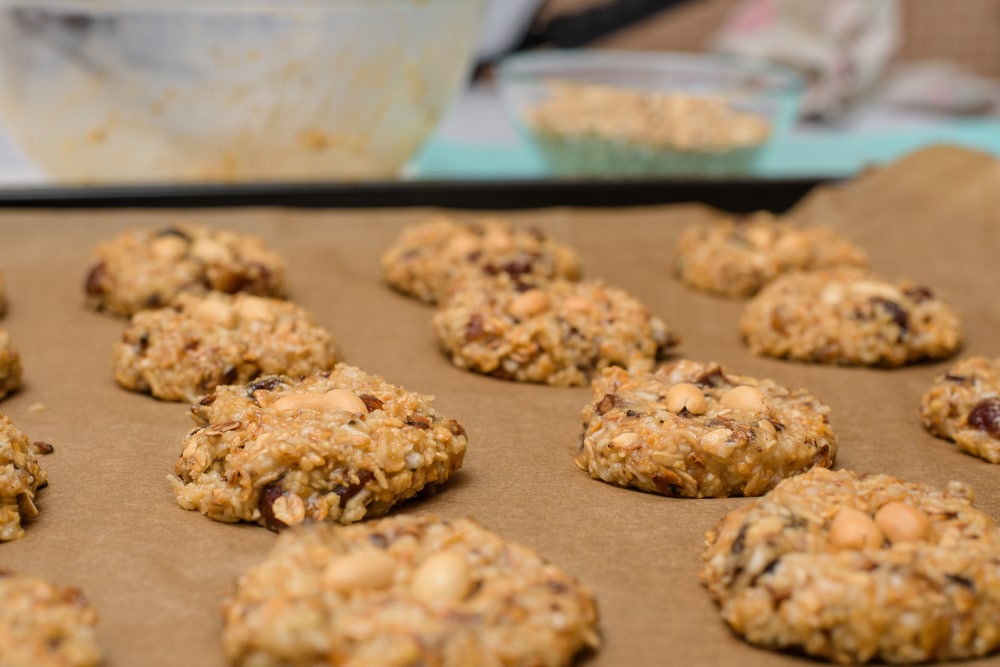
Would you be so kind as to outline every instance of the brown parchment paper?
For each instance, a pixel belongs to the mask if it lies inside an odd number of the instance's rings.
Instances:
[[[599,600],[605,646],[587,665],[802,664],[804,659],[751,648],[730,634],[697,579],[704,531],[747,500],[675,500],[594,482],[572,464],[588,388],[564,389],[504,382],[455,370],[438,350],[429,325],[431,309],[392,292],[381,280],[377,259],[405,224],[424,218],[427,210],[296,212],[258,209],[209,211],[9,212],[0,214],[0,260],[7,277],[11,306],[2,323],[23,355],[27,386],[0,406],[29,437],[54,443],[55,453],[41,459],[51,481],[40,497],[41,516],[19,541],[0,545],[0,568],[40,575],[82,588],[100,613],[99,634],[111,665],[222,666],[220,603],[241,571],[264,556],[276,537],[259,526],[222,524],[177,507],[167,481],[179,453],[181,436],[191,427],[184,404],[162,402],[120,389],[110,377],[110,350],[125,322],[84,309],[82,285],[93,245],[131,225],[164,225],[181,219],[257,232],[290,259],[291,294],[339,338],[350,362],[413,389],[435,395],[438,408],[464,425],[470,437],[465,466],[435,497],[403,506],[399,511],[472,516],[504,536],[531,546],[592,586]],[[808,388],[833,407],[831,420],[841,442],[837,466],[896,475],[937,486],[958,478],[975,487],[979,506],[1000,519],[1000,468],[966,455],[922,431],[918,415],[919,398],[945,362],[889,371],[812,366],[752,357],[741,345],[736,326],[742,303],[697,294],[676,283],[670,272],[670,248],[682,226],[709,213],[699,205],[648,209],[526,211],[509,217],[536,224],[580,250],[587,272],[634,292],[684,336],[677,354],[722,362],[737,370]],[[859,180],[864,202],[852,203],[849,189],[817,194],[802,206],[803,215],[830,218],[869,249],[874,266],[889,276],[908,276],[927,283],[950,299],[966,321],[966,353],[1000,356],[1000,167],[971,153],[962,153],[949,189],[936,187],[944,176],[903,183],[881,174]],[[950,152],[929,161],[934,169],[954,158]]]

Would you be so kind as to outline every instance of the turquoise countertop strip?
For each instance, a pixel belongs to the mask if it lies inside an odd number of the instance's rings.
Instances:
[[[847,177],[872,164],[886,163],[926,145],[938,143],[954,144],[1000,155],[1000,118],[960,120],[934,125],[848,132],[832,130],[797,131],[770,147],[759,163],[756,175],[768,178],[799,177]],[[476,144],[433,138],[417,157],[412,170],[414,179],[470,179],[477,180],[526,179],[530,180],[547,178],[550,173],[542,159],[530,145],[521,140],[504,144]]]
[[[759,174],[766,177],[813,176],[849,176],[869,165],[889,162],[924,146],[943,143],[958,145],[991,153],[1000,157],[1000,119],[956,121],[943,125],[875,131],[874,130],[846,133],[830,131],[793,134],[764,155],[759,167]]]
[[[450,140],[432,139],[417,156],[412,168],[415,179],[454,180],[513,180],[524,179],[533,180],[549,178],[550,173],[542,158],[527,144],[520,141],[510,144],[475,144]]]

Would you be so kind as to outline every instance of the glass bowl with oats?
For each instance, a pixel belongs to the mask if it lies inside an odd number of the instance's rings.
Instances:
[[[500,94],[516,125],[543,157],[555,176],[567,177],[729,177],[753,175],[767,147],[779,139],[796,120],[803,82],[795,72],[778,66],[712,55],[582,50],[519,53],[504,60],[497,69]]]

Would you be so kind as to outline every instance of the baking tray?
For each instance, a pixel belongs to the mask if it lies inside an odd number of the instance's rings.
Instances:
[[[603,649],[584,663],[589,667],[684,665],[806,666],[815,662],[750,647],[729,632],[697,578],[705,531],[749,499],[692,500],[668,498],[615,487],[593,480],[572,463],[590,388],[560,388],[507,382],[456,370],[439,350],[429,323],[433,309],[393,292],[381,279],[378,258],[405,225],[425,219],[431,209],[215,209],[0,212],[0,261],[6,276],[11,308],[1,323],[25,359],[26,386],[0,407],[30,438],[53,443],[56,452],[41,459],[51,482],[39,495],[40,516],[21,540],[0,545],[0,568],[34,574],[82,588],[100,614],[99,639],[109,652],[108,666],[223,667],[220,605],[241,572],[266,556],[276,536],[259,526],[222,524],[177,507],[168,479],[177,460],[183,435],[192,427],[184,404],[164,402],[123,390],[112,381],[109,356],[125,322],[85,310],[83,288],[92,246],[130,226],[167,226],[180,219],[255,233],[288,258],[291,296],[336,335],[349,362],[416,391],[435,395],[438,411],[461,422],[470,436],[463,468],[433,496],[398,508],[398,512],[473,517],[507,538],[528,545],[593,587],[600,606]],[[841,442],[836,466],[864,472],[883,472],[938,486],[958,478],[975,488],[978,507],[1000,517],[999,470],[926,433],[919,423],[918,400],[946,361],[889,371],[796,364],[752,356],[740,342],[736,325],[743,304],[686,290],[670,274],[670,250],[684,226],[708,214],[700,205],[622,209],[559,208],[502,213],[517,223],[535,225],[579,250],[586,273],[628,290],[676,329],[683,339],[676,354],[723,363],[739,372],[807,389],[832,407],[831,422]],[[933,173],[903,190],[876,182],[866,209],[837,199],[813,213],[831,221],[870,251],[873,265],[886,275],[911,277],[949,295],[966,324],[966,354],[995,354],[1000,315],[995,298],[1000,229],[960,186],[963,181],[983,196],[993,191],[961,170],[947,200],[934,190],[941,177]],[[1000,665],[1000,656],[977,664]]]
[[[439,206],[464,209],[509,210],[563,205],[583,207],[609,207],[701,202],[723,210],[744,213],[762,209],[780,212],[787,210],[815,186],[828,181],[820,177],[776,180],[762,179],[679,179],[440,181],[413,181],[299,184],[173,185],[64,187],[43,186],[0,188],[0,207],[65,208],[171,207],[192,208],[251,206],[275,206],[309,208],[349,208]]]

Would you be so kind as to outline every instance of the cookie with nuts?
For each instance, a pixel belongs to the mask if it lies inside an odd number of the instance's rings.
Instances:
[[[923,425],[935,436],[953,441],[963,451],[993,463],[1000,463],[1000,358],[971,357],[960,360],[936,377],[932,385],[922,398],[920,408]]]
[[[146,393],[163,400],[194,402],[221,384],[243,384],[263,375],[281,374],[300,377],[331,369],[340,357],[335,339],[302,308],[290,302],[246,294],[231,295],[212,291],[206,294],[179,294],[170,307],[138,311],[130,320],[113,350],[112,363],[115,380],[126,389]]]
[[[430,304],[438,303],[455,280],[466,275],[487,275],[506,274],[514,278],[523,277],[537,282],[552,278],[578,279],[580,272],[579,258],[571,248],[554,240],[537,228],[519,228],[496,218],[487,218],[475,223],[464,224],[444,216],[436,216],[424,222],[405,228],[398,239],[382,256],[381,265],[386,281],[400,292]]]
[[[526,547],[507,541],[468,518],[450,520],[437,517],[401,515],[350,526],[312,524],[283,532],[268,558],[242,575],[224,606],[223,648],[231,665],[433,665],[444,667],[475,665],[569,665],[578,651],[600,647],[596,599],[585,585]]]
[[[867,266],[867,254],[833,229],[826,227],[800,227],[778,219],[768,212],[759,212],[749,216],[731,217],[693,225],[684,230],[674,248],[675,270],[681,281],[693,288],[726,297],[748,297],[754,295],[766,284],[785,273],[841,266]]]
[[[85,282],[86,303],[90,308],[120,317],[128,317],[140,310],[168,305],[179,293],[217,291],[228,293],[244,292],[269,297],[285,297],[285,260],[256,236],[191,224],[178,224],[160,229],[131,229],[111,240],[100,243],[95,250],[96,259],[89,270]]]
[[[103,662],[103,653],[96,636],[97,614],[81,591],[74,587],[57,585],[37,577],[0,571],[0,662],[6,667],[95,667]]]
[[[961,321],[951,307],[928,287],[906,282],[890,282],[861,269],[841,268],[784,275],[770,283],[746,304],[740,322],[740,331],[748,347],[755,354],[806,362],[845,365],[895,367],[916,362],[950,357],[960,349],[962,340]]]
[[[707,536],[700,576],[729,626],[749,643],[776,650],[788,650],[843,663],[917,663],[975,658],[986,655],[1000,647],[1000,531],[990,515],[971,506],[972,490],[956,481],[941,489],[904,481],[885,475],[864,475],[818,468],[780,483],[772,492],[729,514]]]
[[[694,498],[762,495],[783,479],[818,466],[831,467],[837,452],[837,439],[828,421],[829,408],[803,389],[789,389],[771,380],[739,375],[717,364],[682,360],[661,367],[654,372],[632,372],[610,367],[592,382],[593,399],[582,411],[583,428],[575,463],[597,480],[668,496]]]
[[[509,380],[563,386],[585,385],[597,373],[608,366],[620,366],[637,371],[650,370],[680,338],[644,305],[624,290],[609,286],[598,280],[572,281],[557,279],[539,284],[499,275],[491,279],[472,279],[457,283],[433,316],[432,323],[441,346],[457,368]]]
[[[10,541],[24,536],[23,524],[37,517],[39,513],[35,503],[38,490],[47,484],[47,474],[40,466],[32,443],[24,433],[20,431],[6,415],[0,414],[0,541]]]
[[[348,523],[387,513],[392,507],[420,493],[429,495],[461,466],[467,443],[467,433],[457,421],[443,416],[431,405],[431,398],[412,392],[354,367],[338,364],[333,370],[300,379],[269,375],[246,385],[224,385],[192,407],[192,415],[198,427],[184,437],[182,451],[172,481],[179,505],[224,522],[248,521],[276,530],[308,520]]]
[[[13,347],[9,333],[5,329],[0,329],[0,399],[4,398],[17,390],[22,386],[23,376],[23,369],[20,355],[17,350]]]

